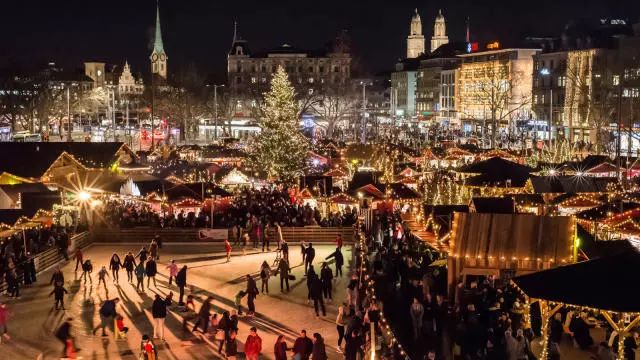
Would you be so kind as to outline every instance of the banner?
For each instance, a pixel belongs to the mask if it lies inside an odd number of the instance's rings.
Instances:
[[[222,241],[228,238],[228,229],[200,229],[198,232],[198,240],[203,241],[212,241],[217,240]]]

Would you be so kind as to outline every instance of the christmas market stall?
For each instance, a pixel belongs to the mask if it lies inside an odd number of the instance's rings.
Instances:
[[[449,238],[449,263],[448,274],[450,287],[471,277],[492,275],[497,278],[506,281],[515,275],[544,269],[565,263],[573,262],[577,253],[575,242],[576,225],[573,217],[562,217],[538,216],[526,214],[464,213],[455,213]]]
[[[542,317],[542,348],[540,358],[545,360],[549,358],[550,339],[549,320],[564,307],[601,315],[617,334],[618,344],[617,360],[625,360],[624,343],[626,337],[631,335],[631,331],[640,325],[640,303],[637,298],[637,288],[632,284],[637,284],[637,272],[630,270],[640,268],[640,254],[636,248],[633,250],[599,258],[515,277],[512,282],[528,297],[529,304],[539,300]],[[585,352],[583,356],[588,357],[589,353]]]

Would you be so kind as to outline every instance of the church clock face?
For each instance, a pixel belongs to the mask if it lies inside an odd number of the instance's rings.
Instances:
[[[160,54],[159,57],[160,61],[165,61],[166,57],[164,54]]]
[[[153,62],[156,62],[158,59],[158,55],[154,53],[155,54],[152,54],[151,58]]]

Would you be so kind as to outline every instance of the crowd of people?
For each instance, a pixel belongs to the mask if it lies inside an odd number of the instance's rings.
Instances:
[[[106,295],[98,310],[100,320],[93,330],[94,335],[109,336],[109,332],[118,339],[125,337],[129,331],[124,314],[120,309],[123,300],[117,297],[108,297],[107,281],[119,286],[126,284],[119,271],[126,271],[126,281],[141,294],[153,289],[153,299],[149,309],[152,316],[153,333],[143,334],[140,346],[141,355],[146,359],[157,359],[157,343],[165,340],[165,320],[171,311],[183,318],[182,328],[185,332],[198,333],[208,338],[215,344],[220,355],[228,359],[235,359],[242,352],[247,359],[257,359],[260,354],[271,350],[264,347],[258,329],[251,326],[243,347],[239,346],[238,333],[242,325],[239,319],[256,315],[257,294],[269,294],[269,280],[273,277],[280,278],[280,291],[286,295],[289,291],[289,282],[293,277],[291,272],[289,244],[283,240],[275,243],[278,262],[271,267],[265,260],[259,263],[259,276],[245,275],[246,285],[235,297],[235,308],[217,313],[213,307],[214,297],[210,295],[203,299],[193,294],[186,294],[188,265],[180,265],[173,259],[163,266],[158,263],[162,246],[161,238],[157,237],[137,251],[130,251],[120,255],[113,253],[107,264],[95,266],[81,249],[76,250],[71,260],[81,285],[85,287],[104,287]],[[359,261],[353,264],[352,273],[344,272],[343,239],[337,236],[334,249],[323,259],[318,257],[312,243],[300,241],[300,251],[305,272],[309,306],[313,308],[317,317],[327,317],[326,303],[337,302],[337,318],[329,320],[336,323],[338,351],[344,353],[345,359],[352,360],[361,359],[365,351],[371,323],[377,324],[380,316],[377,306],[370,298],[361,283],[363,275],[359,273]],[[273,354],[276,359],[317,360],[327,360],[327,351],[323,335],[317,332],[312,334],[303,329],[292,344],[288,343],[284,336],[279,336],[273,347]],[[61,269],[57,267],[50,278],[51,292],[54,310],[61,311],[66,309],[64,300],[67,293],[64,275]],[[77,351],[72,327],[73,319],[68,317],[54,334],[63,346],[63,357],[75,357]],[[334,283],[343,276],[349,276],[345,299],[336,298]],[[165,268],[168,276],[168,285],[159,285],[170,290],[160,292],[155,279],[161,266]],[[179,295],[175,299],[173,291],[177,291]],[[203,300],[197,309],[198,300]],[[232,245],[225,241],[226,247]]]
[[[313,207],[308,204],[303,205],[286,190],[272,189],[251,190],[247,189],[234,198],[230,205],[213,212],[213,227],[228,227],[241,226],[246,228],[259,222],[263,224],[277,224],[288,227],[312,226],[333,227],[351,227],[357,219],[357,208],[348,206],[342,211],[335,211],[323,217],[317,207]],[[193,228],[209,227],[212,222],[210,217],[212,213],[207,208],[197,209],[178,209],[171,213],[166,211],[160,212],[154,211],[148,204],[137,202],[106,201],[103,208],[105,222],[109,224],[125,228],[139,226]]]
[[[64,258],[68,259],[67,250],[70,244],[70,233],[73,229],[62,226],[55,225],[48,227],[36,227],[19,231],[8,237],[3,239],[0,244],[0,290],[6,292],[9,297],[20,298],[20,288],[23,286],[30,286],[36,282],[36,271],[35,256],[41,252],[53,248],[57,249]]]
[[[385,312],[399,341],[407,347],[412,358],[482,360],[504,359],[511,360],[534,360],[540,349],[534,350],[533,341],[540,340],[542,323],[539,304],[526,305],[524,295],[506,281],[492,276],[471,277],[465,282],[459,282],[449,298],[446,266],[431,266],[439,255],[420,241],[416,240],[402,223],[399,214],[388,214],[376,217],[371,232],[367,234],[367,243],[371,252],[372,270],[378,296],[386,306]],[[616,359],[617,349],[616,335],[603,319],[594,314],[563,308],[550,320],[549,329],[548,353],[550,359],[560,359],[560,345],[572,346],[592,354],[592,359],[602,360]],[[606,328],[605,341],[596,345],[590,332],[593,322],[592,314]],[[634,360],[638,334],[626,338],[624,342],[625,359]]]

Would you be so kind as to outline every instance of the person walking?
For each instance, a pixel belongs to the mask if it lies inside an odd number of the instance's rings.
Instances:
[[[82,270],[83,258],[83,253],[81,249],[82,248],[77,248],[74,255],[74,259],[76,260],[75,266],[75,270],[74,271],[78,272],[78,267],[79,265]]]
[[[314,360],[326,360],[328,359],[324,342],[324,340],[320,334],[318,333],[314,333],[313,335],[312,358]]]
[[[157,272],[157,265],[153,257],[150,257],[146,263],[145,268],[145,274],[147,277],[147,288],[150,288],[150,282],[152,278],[155,285],[153,286],[157,288],[156,278]]]
[[[343,239],[341,234],[338,234],[337,237],[334,242],[336,243],[337,250],[338,249],[342,249],[343,243]]]
[[[62,282],[57,282],[54,287],[54,288],[49,295],[49,296],[54,295],[54,304],[55,310],[58,310],[60,305],[62,310],[65,310],[64,303],[64,294],[67,294],[68,292],[64,287]]]
[[[247,303],[248,311],[247,316],[253,316],[255,313],[255,299],[259,293],[256,282],[251,276],[250,274],[246,274],[247,284],[246,290],[247,296]]]
[[[314,276],[309,278],[311,278],[310,294],[312,301],[313,299],[315,314],[316,312],[316,317],[319,317],[319,306],[322,311],[322,315],[326,317],[326,310],[325,305],[323,299],[323,284],[319,277]]]
[[[238,352],[237,347],[237,330],[233,329],[229,331],[229,335],[225,336],[224,340],[221,340],[221,345],[224,341],[225,355],[225,359],[230,360],[236,360]]]
[[[230,262],[231,253],[232,251],[232,247],[228,239],[225,239],[224,244],[225,245],[226,261],[227,263]]]
[[[149,250],[149,257],[155,261],[157,261],[159,258],[158,249],[158,245],[154,238],[150,243]]]
[[[290,289],[289,282],[289,275],[291,271],[288,260],[287,259],[283,257],[279,262],[278,266],[278,270],[280,279],[280,282],[281,292],[285,291],[283,286],[286,282],[286,290],[288,293]]]
[[[82,268],[83,272],[80,279],[84,279],[84,284],[86,284],[86,281],[88,277],[92,285],[92,281],[91,274],[93,270],[93,266],[90,259],[86,259],[82,266]]]
[[[211,308],[211,303],[213,300],[213,296],[208,296],[202,305],[199,312],[196,320],[193,327],[192,332],[196,332],[198,330],[198,326],[202,323],[202,333],[206,335],[210,321],[209,320]]]
[[[98,287],[99,289],[100,283],[103,283],[105,290],[106,288],[106,277],[109,277],[108,272],[105,266],[102,266],[97,275],[98,277]]]
[[[262,349],[262,339],[258,336],[256,327],[250,327],[250,333],[247,338],[245,344],[245,354],[247,360],[258,360],[259,355]]]
[[[311,339],[307,337],[306,330],[302,329],[300,335],[295,341],[293,346],[292,351],[294,355],[292,360],[309,360],[309,358],[312,353],[313,347],[313,343]]]
[[[344,352],[345,356],[345,360],[357,360],[359,353],[361,358],[363,358],[364,352],[364,343],[357,329],[354,329],[351,333],[346,339],[345,350]]]
[[[325,258],[327,260],[331,258],[335,258],[335,264],[336,268],[335,275],[337,277],[341,277],[342,275],[342,267],[344,263],[344,258],[340,248],[337,248],[336,250]]]
[[[144,263],[147,260],[149,253],[145,246],[144,245],[136,256],[139,260],[139,261]]]
[[[109,268],[111,270],[112,274],[112,279],[117,285],[119,282],[119,270],[123,265],[119,256],[115,253],[113,253],[113,254],[110,261]]]
[[[266,246],[267,251],[270,251],[270,235],[269,233],[270,229],[270,225],[268,220],[265,220],[265,222],[262,237],[262,252],[266,251],[265,250],[265,244]]]
[[[326,262],[323,262],[320,275],[320,278],[322,282],[322,290],[324,298],[331,302],[332,300],[332,287],[333,273]]]
[[[280,250],[281,250],[281,246],[284,241],[284,239],[282,233],[281,225],[277,222],[274,222],[275,229],[277,241],[277,249]]]
[[[184,265],[178,273],[177,272],[176,279],[176,286],[178,286],[179,290],[179,299],[178,304],[179,306],[183,306],[184,304],[183,300],[184,292],[185,287],[187,283],[186,278],[187,280],[187,265]]]
[[[127,273],[127,277],[129,282],[132,283],[133,281],[134,274],[133,273],[136,266],[135,258],[131,251],[126,254],[128,255],[125,255],[123,263],[123,267],[124,267]]]
[[[265,288],[267,295],[269,292],[269,279],[271,275],[271,269],[266,260],[262,263],[260,271],[261,287],[261,293],[265,293]]]
[[[304,265],[307,253],[306,251],[307,247],[307,244],[305,240],[303,239],[301,239],[300,246],[301,250],[302,262]]]
[[[338,344],[337,351],[341,353],[342,353],[341,346],[344,339],[345,331],[345,327],[346,323],[345,319],[344,306],[343,307],[342,305],[338,307],[338,313],[336,319],[336,327],[338,335]]]
[[[16,299],[20,299],[19,291],[19,287],[20,287],[15,270],[15,269],[10,268],[5,271],[5,280],[7,284],[7,289],[10,297],[12,297]]]
[[[92,333],[95,334],[98,329],[102,328],[102,337],[107,336],[106,331],[105,333],[105,328],[114,323],[114,319],[116,315],[116,307],[120,299],[116,297],[116,298],[109,300],[105,300],[101,307],[100,306],[99,314],[101,322],[93,329]]]
[[[232,321],[231,321],[229,311],[224,311],[220,320],[218,324],[218,331],[223,333],[223,337],[220,341],[219,347],[218,348],[218,352],[221,353],[224,344],[226,347],[226,340],[230,337],[231,331],[233,331]]]
[[[176,278],[178,271],[178,267],[174,259],[172,259],[169,265],[165,266],[167,267],[165,268],[169,270],[169,287],[172,283],[172,280]]]
[[[144,282],[145,270],[144,263],[141,261],[136,265],[135,270],[136,279],[137,281],[136,286],[136,290],[139,292],[144,292]]]
[[[288,263],[289,259],[289,246],[287,242],[284,239],[281,241],[280,248],[282,255],[282,259],[288,260],[287,261]]]
[[[424,309],[422,305],[417,298],[414,298],[412,303],[410,307],[410,314],[412,321],[413,332],[414,340],[420,336],[422,327],[422,322],[424,313]]]
[[[305,270],[305,274],[307,274],[307,270],[313,263],[313,261],[315,257],[315,250],[312,243],[309,243],[308,247],[306,248],[305,253],[306,254],[304,262]]]
[[[287,350],[290,350],[289,349],[283,335],[279,335],[274,345],[274,356],[275,360],[288,360],[287,357]]]
[[[159,338],[164,341],[164,325],[165,319],[167,315],[167,304],[165,300],[160,297],[157,293],[154,300],[152,304],[152,314],[154,322],[153,329],[153,338],[155,339]]]
[[[75,348],[73,344],[74,343],[73,338],[71,331],[73,318],[69,317],[59,326],[55,333],[55,337],[60,340],[63,344],[63,350],[61,358],[68,358],[71,353],[75,352]]]

